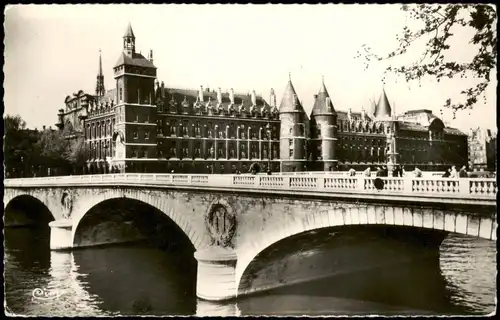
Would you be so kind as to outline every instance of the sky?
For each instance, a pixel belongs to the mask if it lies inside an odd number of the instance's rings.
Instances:
[[[136,38],[136,50],[146,56],[152,50],[159,81],[170,87],[198,89],[201,85],[205,88],[228,90],[245,93],[254,90],[268,101],[271,88],[275,89],[278,105],[290,76],[306,112],[310,112],[323,78],[336,110],[368,111],[371,98],[378,101],[383,86],[393,108],[398,113],[413,109],[430,109],[452,126],[465,131],[472,127],[482,126],[496,130],[496,82],[489,85],[486,101],[480,100],[474,109],[458,112],[454,121],[450,110],[441,108],[448,97],[458,97],[460,91],[468,87],[471,80],[455,79],[438,83],[433,79],[408,83],[391,75],[382,85],[382,72],[387,65],[377,64],[365,70],[363,61],[353,58],[364,43],[378,53],[388,53],[396,44],[396,36],[406,23],[412,23],[398,5],[17,5],[7,7],[5,12],[4,91],[5,114],[20,114],[30,128],[54,125],[57,121],[57,110],[63,108],[65,97],[81,90],[94,94],[95,88],[99,53],[101,49],[106,90],[114,88],[113,67],[123,49],[123,36],[130,21]],[[466,61],[473,55],[474,49],[468,42],[470,35],[467,30],[457,30],[452,43],[457,49],[448,53],[450,58]],[[403,61],[415,61],[421,53],[418,47]]]

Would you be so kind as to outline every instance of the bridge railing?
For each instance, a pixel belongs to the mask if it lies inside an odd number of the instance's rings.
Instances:
[[[303,176],[308,175],[319,176],[323,175],[334,176],[349,176],[349,172],[345,171],[307,171],[303,172],[284,172],[279,174],[289,176]],[[437,177],[441,177],[445,172],[426,171],[422,171],[422,177],[426,178]],[[410,177],[414,176],[414,171],[409,171],[405,173],[404,177]],[[364,171],[356,171],[354,176],[364,176]],[[371,171],[371,177],[376,177],[376,171]]]
[[[443,196],[448,197],[480,198],[495,199],[498,191],[496,179],[488,178],[463,178],[455,179],[436,177],[417,178],[413,177],[382,177],[383,183],[378,189],[375,177],[335,175],[326,174],[320,175],[231,175],[205,174],[148,174],[126,173],[124,174],[89,175],[8,179],[4,180],[5,187],[35,187],[55,185],[68,185],[109,184],[118,185],[122,184],[139,185],[205,186],[232,189],[251,189],[274,190],[303,191],[314,191],[326,193],[345,192],[352,192],[376,194],[376,193],[403,194]]]

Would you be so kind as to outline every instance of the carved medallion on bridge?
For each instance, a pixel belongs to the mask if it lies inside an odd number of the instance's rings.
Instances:
[[[233,209],[225,200],[215,200],[210,206],[205,217],[205,222],[209,233],[211,237],[211,245],[226,247],[233,247],[232,242],[236,229],[236,217]]]
[[[73,196],[71,192],[72,191],[67,190],[65,191],[64,191],[62,196],[61,199],[62,210],[63,218],[66,219],[70,218],[73,207]]]

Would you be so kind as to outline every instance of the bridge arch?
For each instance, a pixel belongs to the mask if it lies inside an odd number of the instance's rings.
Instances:
[[[274,224],[262,232],[262,236],[247,246],[238,249],[238,261],[236,267],[236,287],[238,291],[243,276],[252,261],[262,252],[280,240],[309,231],[333,227],[357,225],[377,225],[398,226],[431,229],[438,231],[450,232],[488,239],[496,240],[496,222],[490,217],[476,217],[455,212],[438,210],[407,207],[373,206],[354,206],[352,207],[340,207],[309,214],[302,218],[285,223]]]
[[[192,225],[188,219],[184,218],[182,214],[183,206],[178,203],[173,203],[165,197],[141,190],[137,189],[109,189],[103,192],[90,197],[89,201],[81,201],[72,216],[73,223],[72,232],[73,244],[75,240],[75,236],[81,221],[91,210],[100,204],[110,200],[127,199],[148,205],[164,214],[168,218],[180,229],[189,240],[193,246],[195,250],[201,249],[209,243],[204,234],[202,234]]]
[[[56,219],[53,213],[46,204],[36,197],[36,196],[25,193],[20,193],[22,194],[11,195],[4,198],[4,227],[38,225],[48,227],[48,223]]]

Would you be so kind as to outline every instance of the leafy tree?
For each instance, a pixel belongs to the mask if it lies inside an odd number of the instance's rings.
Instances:
[[[65,139],[60,131],[48,129],[48,130],[43,131],[37,143],[37,146],[40,151],[40,162],[44,167],[55,169],[61,173],[61,171],[68,171],[69,163],[66,156],[69,148],[69,141]]]
[[[26,123],[19,115],[13,116],[7,114],[4,118],[4,130],[5,134],[4,139],[4,156],[5,170],[8,176],[17,177],[29,174],[33,165],[37,162],[36,153],[34,146],[36,142],[38,133],[35,131],[26,129]]]
[[[480,95],[484,95],[490,81],[490,74],[496,68],[497,48],[496,21],[496,12],[493,6],[478,4],[419,4],[417,5],[402,5],[401,9],[407,13],[417,27],[404,27],[401,35],[397,36],[398,46],[385,56],[375,54],[367,45],[363,46],[362,53],[358,52],[357,58],[365,58],[365,69],[374,61],[394,61],[393,58],[407,54],[412,47],[421,41],[425,41],[425,47],[419,59],[413,63],[387,67],[385,73],[391,72],[405,77],[407,81],[419,80],[427,75],[436,78],[438,82],[443,78],[450,78],[459,77],[464,78],[471,77],[477,79],[477,83],[461,92],[462,97],[456,101],[446,100],[444,106],[452,109],[454,113],[459,110],[472,108]],[[445,58],[445,52],[451,49],[450,40],[457,28],[473,30],[473,35],[470,41],[470,45],[474,46],[475,54],[471,61],[465,62],[454,61]]]
[[[70,141],[67,146],[67,149],[64,156],[68,163],[72,165],[74,173],[81,173],[84,165],[85,165],[89,152],[88,146],[82,138],[78,138]]]

